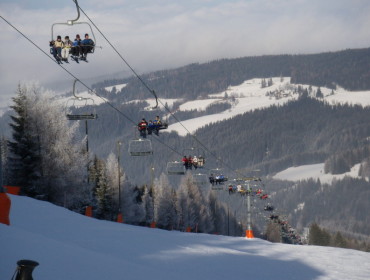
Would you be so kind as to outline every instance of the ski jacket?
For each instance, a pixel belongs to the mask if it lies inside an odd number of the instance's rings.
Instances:
[[[138,129],[141,131],[146,129],[148,125],[149,124],[145,121],[143,121],[138,124]]]
[[[73,44],[74,43],[70,40],[66,40],[62,43],[64,44],[64,48],[71,48]]]
[[[50,42],[50,46],[51,46],[55,48],[63,48],[64,46],[64,45],[63,41],[54,40],[56,41],[52,41]]]
[[[71,43],[73,44],[71,45],[75,47],[80,45],[81,44],[81,40],[75,39],[73,43]]]
[[[87,46],[94,46],[94,43],[92,39],[85,39],[81,41],[81,44]]]

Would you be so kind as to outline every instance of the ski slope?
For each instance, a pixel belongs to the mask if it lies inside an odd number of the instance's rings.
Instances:
[[[12,203],[9,227],[0,223],[0,279],[11,279],[16,267],[16,262],[21,259],[30,259],[41,263],[32,273],[35,280],[49,279],[58,280],[146,279],[157,280],[174,279],[178,280],[199,279],[223,280],[227,279],[280,280],[294,279],[305,280],[336,280],[341,279],[368,280],[370,273],[370,254],[356,250],[325,247],[276,244],[258,239],[247,239],[243,237],[233,237],[160,230],[98,220],[80,215],[58,206],[26,197],[9,195]]]

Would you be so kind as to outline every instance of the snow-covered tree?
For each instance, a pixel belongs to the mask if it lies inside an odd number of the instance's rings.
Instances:
[[[154,218],[156,222],[158,227],[170,230],[176,228],[178,220],[177,218],[176,203],[176,193],[169,184],[167,176],[163,173],[157,181],[156,179],[154,186],[155,190],[154,203]]]
[[[110,153],[107,159],[106,164],[106,175],[108,182],[108,184],[111,190],[112,200],[112,211],[117,214],[119,209],[118,204],[119,206],[119,181],[121,184],[124,182],[125,178],[124,174],[120,166],[120,169],[118,169],[118,161],[117,156],[116,156],[112,153]],[[121,178],[119,179],[118,177],[120,173]]]
[[[8,144],[10,152],[8,159],[8,165],[11,175],[8,183],[12,185],[19,185],[23,194],[34,196],[41,194],[37,189],[37,182],[41,175],[40,145],[39,140],[32,130],[30,114],[30,101],[28,97],[30,89],[24,86],[18,85],[17,92],[17,96],[13,98],[14,105],[10,107],[13,109],[14,113],[11,117],[12,123],[10,123],[12,130],[12,140],[8,140]]]
[[[92,166],[90,176],[93,180],[94,186],[95,184],[94,191],[96,202],[96,216],[99,218],[109,220],[113,219],[113,193],[112,188],[109,184],[109,181],[107,176],[107,172],[106,163],[102,160],[95,157],[94,162]]]
[[[153,198],[154,194],[153,190],[149,187],[148,186],[144,186],[144,193],[142,197],[142,200],[143,208],[145,212],[145,217],[144,221],[146,225],[148,225],[152,222],[154,221],[154,211]]]
[[[86,182],[87,175],[86,171],[87,155],[82,153],[82,143],[75,141],[76,130],[79,123],[71,124],[66,120],[64,105],[57,102],[53,99],[53,94],[35,85],[18,86],[17,97],[13,98],[15,115],[12,116],[13,139],[9,141],[11,168],[13,174],[18,174],[18,179],[24,193],[41,197],[57,204],[63,205],[69,208],[76,209],[88,205],[91,199],[91,191]]]
[[[133,186],[129,181],[123,181],[122,192],[122,208],[123,218],[125,223],[134,224],[140,224],[144,222],[145,218],[145,213],[142,202],[140,189],[136,186]]]
[[[199,188],[194,182],[192,175],[188,173],[184,178],[181,183],[178,192],[178,202],[177,207],[179,215],[180,221],[180,229],[185,229],[190,226],[193,230],[196,229],[203,232],[209,232],[211,229],[210,217],[210,213],[207,202]]]

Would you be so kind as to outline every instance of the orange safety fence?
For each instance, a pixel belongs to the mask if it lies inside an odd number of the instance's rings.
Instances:
[[[5,189],[7,193],[15,195],[19,195],[20,191],[20,187],[18,186],[4,186]]]
[[[123,214],[122,213],[118,213],[117,218],[117,222],[119,223],[123,223]]]
[[[85,210],[85,215],[89,217],[93,217],[92,208],[92,206],[87,206]]]
[[[10,225],[10,221],[9,217],[11,205],[11,201],[9,197],[6,193],[0,193],[0,223],[8,225]]]
[[[246,238],[252,238],[250,239],[254,238],[253,230],[246,230]]]

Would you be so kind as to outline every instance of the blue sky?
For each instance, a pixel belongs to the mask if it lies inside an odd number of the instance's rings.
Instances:
[[[79,4],[82,8],[136,71],[140,73],[177,67],[196,62],[206,62],[216,59],[271,54],[289,54],[312,53],[341,50],[351,48],[370,47],[370,1],[366,0],[208,0],[80,0]],[[3,40],[0,40],[0,73],[1,94],[3,98],[13,94],[18,82],[23,81],[35,80],[47,86],[55,82],[64,82],[71,85],[72,78],[1,19],[0,28]],[[65,22],[76,17],[76,9],[73,0],[0,0],[0,14],[10,22],[46,52],[51,35],[51,25],[56,22]],[[85,65],[65,65],[69,70],[81,80],[99,76],[108,76],[114,73],[129,74],[129,70],[95,29],[97,45],[101,46]],[[56,28],[55,33],[72,37],[77,33],[83,34],[89,30],[87,26],[80,25],[69,29]],[[82,14],[79,21],[88,21]]]

